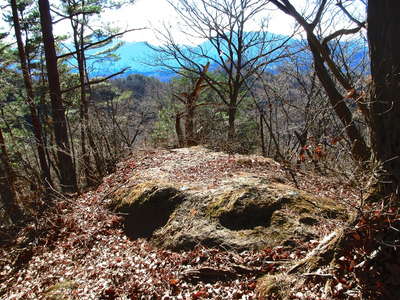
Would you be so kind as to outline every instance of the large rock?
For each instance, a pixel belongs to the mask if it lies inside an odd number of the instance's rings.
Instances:
[[[122,187],[115,191],[113,197],[110,207],[125,216],[125,228],[128,234],[133,237],[148,237],[157,229],[166,224],[170,215],[177,206],[184,200],[184,196],[177,189],[162,182],[147,182],[139,184],[134,187]]]
[[[308,240],[316,237],[316,227],[323,218],[336,218],[344,215],[342,210],[336,207],[334,202],[327,198],[318,198],[289,186],[275,183],[269,183],[265,184],[251,176],[246,183],[238,185],[233,181],[216,191],[199,195],[187,193],[185,202],[180,205],[171,216],[167,224],[153,234],[152,239],[158,246],[174,249],[187,249],[199,244],[238,250],[263,248],[263,247],[280,245],[295,246],[297,240]],[[241,176],[241,181],[246,182],[245,178]]]
[[[345,210],[331,199],[301,191],[288,184],[286,179],[274,176],[267,176],[251,170],[258,166],[276,168],[273,161],[259,157],[261,164],[254,164],[255,158],[237,157],[229,161],[223,174],[215,180],[205,177],[199,182],[193,174],[197,171],[201,176],[210,171],[207,166],[213,166],[215,172],[214,162],[221,160],[221,156],[203,149],[196,148],[171,151],[161,164],[147,164],[145,170],[140,170],[129,179],[126,184],[115,191],[110,198],[110,206],[116,211],[125,215],[127,233],[134,237],[148,237],[158,246],[175,250],[179,250],[191,248],[198,244],[235,250],[256,249],[277,245],[296,246],[296,242],[317,238],[318,227],[323,219],[345,218]],[[188,175],[186,180],[181,179],[186,171]],[[178,170],[180,175],[174,175]],[[234,169],[230,164],[237,166]],[[236,168],[239,163],[241,168]],[[165,181],[160,181],[162,176]]]

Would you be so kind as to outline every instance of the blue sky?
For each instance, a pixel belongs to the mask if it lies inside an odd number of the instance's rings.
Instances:
[[[199,44],[203,40],[195,40],[184,35],[179,28],[178,19],[177,15],[166,0],[135,0],[134,4],[126,5],[122,9],[107,11],[91,23],[93,27],[102,27],[108,24],[121,30],[135,28],[141,28],[145,27],[148,29],[127,33],[122,39],[129,42],[146,41],[156,45],[162,43],[156,33],[156,29],[161,29],[163,25],[167,25],[172,31],[176,41],[183,44]],[[275,8],[275,6],[271,4],[258,18],[268,18],[268,31],[281,34],[291,34],[295,25],[293,19]],[[300,11],[305,11],[306,15],[311,13],[312,9],[319,0],[291,0],[291,3]],[[67,34],[70,26],[69,21],[59,22],[55,27],[56,34]],[[349,11],[355,10],[362,14],[363,9],[360,0],[348,0],[343,2],[350,4]],[[355,25],[336,19],[336,25],[330,23],[327,28],[332,31],[339,25],[341,27],[352,27]],[[260,20],[256,20],[246,28],[249,31],[257,31]],[[1,5],[5,4],[9,1],[0,0]],[[51,4],[56,4],[58,0],[51,0]]]
[[[103,14],[98,21],[99,23],[104,22],[111,25],[119,27],[120,29],[135,28],[140,28],[147,27],[147,29],[128,33],[122,39],[129,42],[140,41],[146,41],[155,44],[161,43],[154,29],[160,28],[165,24],[174,31],[174,36],[179,42],[186,43],[199,43],[202,41],[193,41],[192,37],[190,41],[179,31],[177,22],[178,18],[172,7],[164,0],[136,0],[134,4],[124,6],[122,9],[109,11]],[[277,33],[288,34],[292,31],[294,24],[291,18],[274,9],[271,4],[271,9],[265,10],[264,18],[268,15],[270,19],[270,25],[268,30]],[[56,28],[57,32],[60,33],[67,31],[69,23],[59,23]],[[259,22],[250,23],[248,30],[257,30]],[[299,7],[304,7],[305,0],[294,0]]]
[[[161,43],[154,31],[155,28],[161,28],[163,24],[167,24],[172,30],[177,41],[187,44],[200,43],[203,41],[195,41],[191,38],[188,40],[186,36],[182,34],[178,24],[178,17],[171,6],[164,0],[136,0],[134,4],[126,6],[122,9],[108,12],[102,16],[102,20],[106,20],[115,26],[123,28],[137,28],[146,27],[150,28],[142,31],[129,33],[124,36],[125,41],[147,41],[154,44]],[[292,17],[288,16],[277,9],[274,5],[270,4],[256,20],[248,25],[248,31],[258,31],[261,18],[268,18],[268,31],[286,35],[290,35],[295,27],[295,23]],[[304,12],[304,15],[310,15],[320,0],[291,0],[292,5],[294,5],[298,11]],[[332,31],[339,27],[354,27],[354,24],[349,23],[347,19],[341,20],[338,16],[343,14],[337,14],[333,13],[335,21],[326,20],[328,24],[328,31]],[[360,0],[346,0],[342,2],[348,6],[349,11],[358,14],[363,15],[364,8]],[[337,0],[329,0],[335,4]],[[337,7],[333,5],[338,11]]]

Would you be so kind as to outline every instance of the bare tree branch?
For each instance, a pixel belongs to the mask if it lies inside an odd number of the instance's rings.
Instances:
[[[326,5],[327,1],[328,0],[322,0],[322,1],[319,7],[313,22],[310,24],[313,29],[314,29],[321,20],[322,15]]]
[[[354,34],[360,31],[362,27],[354,27],[356,28],[348,29],[342,29],[338,30],[324,38],[322,41],[322,45],[325,47],[326,47],[328,42],[338,37],[343,35],[347,35]]]
[[[349,12],[344,6],[342,2],[342,0],[338,0],[337,4],[336,4],[344,13],[349,19],[358,25],[358,27],[365,28],[366,28],[366,21],[362,22],[353,17]]]
[[[92,80],[86,83],[85,86],[93,85],[94,84],[98,84],[116,76],[120,75],[127,71],[130,68],[125,68],[120,71],[112,74],[105,77],[100,78]],[[70,92],[81,87],[82,87],[82,85],[78,85],[64,90],[61,92],[64,93]]]
[[[147,28],[139,28],[135,29],[131,29],[111,35],[104,39],[96,42],[90,43],[84,46],[81,50],[82,51],[87,50],[93,47],[109,42],[115,38],[123,35],[129,32],[141,30],[145,29]],[[73,51],[57,56],[57,58],[58,60],[70,56],[74,55],[78,52],[77,51]]]
[[[190,36],[202,39],[205,43],[192,47],[183,46],[174,41],[172,34],[168,28],[163,32],[158,33],[166,40],[166,45],[152,49],[157,50],[160,56],[157,62],[179,74],[185,75],[185,71],[200,76],[204,61],[209,61],[212,68],[222,76],[224,80],[216,80],[210,73],[204,76],[205,81],[227,107],[229,118],[230,136],[234,136],[234,124],[238,106],[246,96],[246,81],[257,72],[263,72],[268,65],[286,56],[286,48],[291,37],[285,38],[268,33],[264,24],[260,24],[260,30],[252,32],[247,32],[246,27],[249,21],[262,12],[269,1],[265,0],[260,1],[252,0],[224,1],[206,0],[199,1],[186,0],[168,0],[172,7],[176,10],[182,21],[184,28],[191,28]]]

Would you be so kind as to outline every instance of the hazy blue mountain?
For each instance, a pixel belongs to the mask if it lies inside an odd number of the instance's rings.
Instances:
[[[170,71],[160,67],[150,66],[151,63],[154,59],[156,52],[144,42],[127,42],[120,47],[115,53],[119,58],[119,60],[113,60],[91,61],[91,74],[94,76],[104,76],[128,67],[129,69],[124,75],[136,73],[157,78],[163,81],[167,81],[175,75]]]
[[[146,44],[145,42],[127,42],[120,47],[115,53],[121,58],[116,61],[105,61],[93,62],[92,75],[97,76],[104,76],[128,67],[129,69],[123,76],[136,73],[157,78],[162,81],[168,81],[176,75],[171,71],[159,66],[153,66],[157,52]],[[352,57],[352,61],[349,65],[357,65],[365,55],[365,49],[357,49]],[[219,53],[212,47],[210,42],[206,41],[200,46],[206,49],[210,49],[209,54],[214,57],[218,57]],[[270,65],[267,70],[273,73],[284,61]],[[307,50],[301,54],[302,59],[312,60],[311,54]],[[298,40],[292,40],[288,42],[288,46],[295,47],[300,44]],[[353,46],[349,46],[354,48],[359,47],[359,43],[355,41]],[[285,39],[285,36],[279,36],[281,40]],[[278,46],[282,41],[277,41]],[[258,51],[255,48],[255,53]]]
[[[126,42],[114,53],[121,58],[117,61],[98,61],[92,63],[92,75],[97,76],[103,76],[115,72],[124,68],[129,67],[129,71],[126,74],[138,73],[143,75],[156,77],[162,81],[166,81],[175,76],[173,72],[159,66],[153,66],[157,52],[150,46],[144,42]],[[221,54],[217,52],[208,40],[200,45],[201,48],[206,50],[209,55],[216,58]],[[222,45],[222,50],[228,52],[226,49],[226,45]],[[199,63],[205,64],[207,62],[200,59]],[[258,34],[249,32],[248,35]],[[287,38],[283,36],[278,36],[282,39]],[[214,69],[212,65],[210,69]]]

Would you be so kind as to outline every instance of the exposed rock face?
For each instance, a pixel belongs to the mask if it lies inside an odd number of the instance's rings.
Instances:
[[[156,245],[175,250],[188,249],[198,244],[235,250],[254,249],[278,245],[295,246],[297,241],[313,239],[316,235],[316,229],[322,218],[326,219],[345,218],[344,210],[333,200],[323,196],[316,196],[297,189],[290,185],[278,163],[266,158],[241,156],[229,157],[222,153],[215,153],[200,147],[164,152],[158,163],[154,161],[146,162],[147,158],[141,161],[145,166],[140,168],[123,185],[110,195],[109,204],[112,209],[125,215],[127,233],[134,237],[149,237]]]

